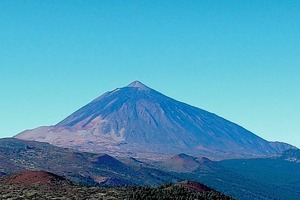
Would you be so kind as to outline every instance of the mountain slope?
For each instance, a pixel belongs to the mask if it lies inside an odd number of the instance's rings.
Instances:
[[[65,177],[77,183],[80,183],[94,185],[125,185],[129,184],[134,185],[154,185],[166,182],[172,182],[177,180],[176,178],[162,171],[148,167],[137,167],[126,164],[106,154],[97,154],[80,152],[70,149],[61,148],[45,143],[30,141],[26,141],[10,138],[5,139],[0,139],[0,173],[5,174],[11,174],[26,170],[39,170],[48,171]]]
[[[216,115],[203,110],[172,99],[152,89],[137,81],[136,81],[125,87],[116,89],[110,92],[105,93],[69,116],[65,119],[54,126],[42,127],[20,133],[15,137],[20,139],[41,141],[64,147],[69,147],[91,152],[104,152],[120,156],[127,156],[131,155],[139,157],[156,158],[159,153],[161,157],[181,153],[185,153],[196,156],[205,156],[211,158],[252,157],[266,156],[276,154],[281,151],[292,147],[289,145],[281,145],[280,149],[276,148],[267,141],[237,125]]]

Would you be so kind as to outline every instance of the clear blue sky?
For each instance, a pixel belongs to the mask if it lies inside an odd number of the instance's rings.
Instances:
[[[139,80],[149,86],[173,98],[215,113],[240,125],[268,140],[277,140],[287,142],[300,147],[300,1],[209,1],[154,1],[75,1],[23,1],[1,0],[0,5],[0,137],[12,136],[23,130],[34,128],[38,126],[55,124],[82,106],[108,90],[124,86],[135,80]]]

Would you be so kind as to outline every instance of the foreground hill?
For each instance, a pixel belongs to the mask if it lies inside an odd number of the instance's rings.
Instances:
[[[260,157],[274,155],[293,147],[289,145],[281,143],[270,143],[238,125],[207,111],[191,106],[168,97],[152,89],[137,81],[136,81],[125,87],[116,89],[110,92],[105,93],[69,116],[65,119],[54,126],[48,126],[22,132],[15,137],[20,139],[40,141],[63,147],[69,147],[90,152],[102,153],[104,152],[113,155],[127,157],[131,156],[143,158],[160,159],[183,152],[195,156],[204,156],[217,159],[232,158]]]
[[[25,171],[20,173],[0,178],[0,199],[68,199],[134,199],[140,200],[141,199],[203,199],[228,200],[232,198],[222,194],[204,185],[197,182],[189,181],[182,182],[175,184],[169,184],[156,187],[118,187],[112,188],[104,187],[89,187],[76,185],[62,177],[45,171]]]
[[[1,179],[1,183],[10,184],[20,184],[26,186],[39,185],[39,187],[43,187],[47,188],[56,189],[63,186],[72,184],[72,183],[64,178],[49,172],[43,171],[24,171],[21,173],[17,173],[12,175],[6,176],[5,176]]]

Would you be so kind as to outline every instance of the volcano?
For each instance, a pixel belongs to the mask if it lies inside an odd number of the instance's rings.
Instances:
[[[162,94],[138,81],[134,81],[126,87],[120,88],[107,92],[81,108],[54,126],[46,126],[22,132],[15,136],[19,139],[45,142],[62,147],[74,148],[79,150],[98,153],[107,153],[116,156],[133,156],[141,158],[157,159],[181,153],[184,153],[195,156],[204,156],[211,159],[240,158],[261,157],[273,155],[280,153],[284,150],[294,147],[288,144],[280,143],[274,144],[265,140],[244,128],[217,115],[173,99]]]

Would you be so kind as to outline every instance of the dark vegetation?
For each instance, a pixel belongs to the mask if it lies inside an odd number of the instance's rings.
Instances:
[[[280,199],[300,199],[300,163],[296,160],[299,159],[299,150],[288,150],[280,157],[269,158],[251,159],[242,159],[226,160],[218,162],[226,168],[231,170],[243,177],[248,177],[242,183],[244,188],[251,185],[252,191],[256,188],[258,192],[262,185],[265,193],[269,198]],[[257,183],[256,187],[250,184],[252,183],[256,183]]]
[[[140,187],[134,186],[112,187],[87,187],[74,184],[66,179],[58,176],[54,174],[42,171],[26,171],[24,172],[0,178],[0,199],[9,199],[13,200],[22,199],[94,199],[136,199],[138,200],[157,199],[215,199],[226,200],[231,198],[220,193],[206,186],[196,182],[187,181],[174,184],[167,184],[157,187]]]
[[[195,200],[193,199],[206,200],[225,200],[234,199],[209,188],[208,187],[204,190],[198,189],[192,186],[195,184],[199,185],[199,183],[195,182],[188,181],[177,184],[166,184],[159,187],[135,187],[133,192],[130,193],[129,198],[130,199],[138,200],[143,199],[147,200],[147,199],[151,200],[153,199],[158,200],[160,199],[165,200],[172,199],[177,200],[187,199]]]

